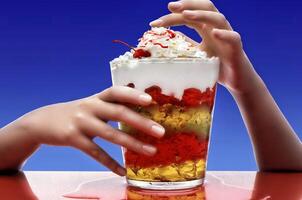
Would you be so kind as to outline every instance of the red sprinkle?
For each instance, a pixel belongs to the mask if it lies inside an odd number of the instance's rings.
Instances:
[[[168,33],[170,38],[172,38],[176,37],[176,35],[173,31],[169,30],[167,30]]]

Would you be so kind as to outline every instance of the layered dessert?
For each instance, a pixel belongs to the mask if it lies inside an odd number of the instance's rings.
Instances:
[[[142,141],[157,147],[157,153],[151,157],[137,153],[128,149],[123,149],[125,166],[127,170],[127,181],[132,185],[145,188],[172,189],[191,187],[201,184],[205,175],[206,162],[213,111],[215,95],[215,90],[219,72],[219,59],[215,57],[208,58],[206,53],[187,41],[183,35],[170,29],[162,28],[153,28],[143,34],[139,40],[139,44],[130,51],[111,61],[112,80],[114,85],[128,86],[145,92],[151,95],[153,100],[151,105],[145,107],[128,105],[138,113],[159,123],[164,127],[166,131],[164,137],[160,139],[149,136],[125,124],[120,124],[120,128],[125,132]]]

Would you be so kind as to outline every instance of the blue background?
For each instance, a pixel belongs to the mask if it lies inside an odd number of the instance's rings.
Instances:
[[[168,12],[166,6],[168,1],[159,0],[155,1],[144,1],[140,0],[120,1],[82,0],[67,1],[41,0],[37,1],[29,0],[27,1],[1,1],[0,14],[0,127],[10,122],[27,112],[44,105],[76,99],[90,95],[109,87],[111,83],[109,67],[109,61],[128,49],[110,41],[114,39],[121,39],[135,45],[137,40],[148,27],[150,21]],[[256,69],[264,80],[280,107],[295,130],[302,136],[302,128],[301,117],[302,107],[301,103],[302,97],[301,81],[302,65],[301,52],[302,42],[301,38],[302,2],[297,0],[255,0],[251,1],[237,0],[217,0],[213,2],[225,14],[233,26],[242,36],[245,49]],[[208,168],[212,170],[255,170],[256,166],[250,142],[239,112],[231,96],[221,85],[218,91]],[[25,166],[24,170],[104,170],[105,168],[78,151],[67,147],[54,147],[44,146],[31,157]],[[119,147],[100,140],[98,142],[117,160],[122,161],[121,153]],[[191,30],[183,27],[177,28],[194,38],[198,40],[198,35]]]

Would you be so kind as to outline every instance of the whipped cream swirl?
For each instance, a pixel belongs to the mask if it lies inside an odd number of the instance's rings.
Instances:
[[[197,47],[192,45],[190,42],[186,41],[185,37],[181,34],[170,29],[162,27],[154,27],[148,31],[143,34],[142,38],[139,39],[139,43],[137,46],[138,49],[142,49],[151,53],[151,57],[156,58],[175,58],[180,57],[203,58],[207,57],[206,52],[202,51]]]

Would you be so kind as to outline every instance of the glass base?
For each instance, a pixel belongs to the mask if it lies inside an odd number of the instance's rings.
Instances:
[[[193,180],[189,181],[173,182],[157,182],[143,181],[139,181],[135,180],[127,179],[127,183],[131,186],[145,189],[158,190],[177,190],[193,188],[201,185],[204,183],[204,179]]]

